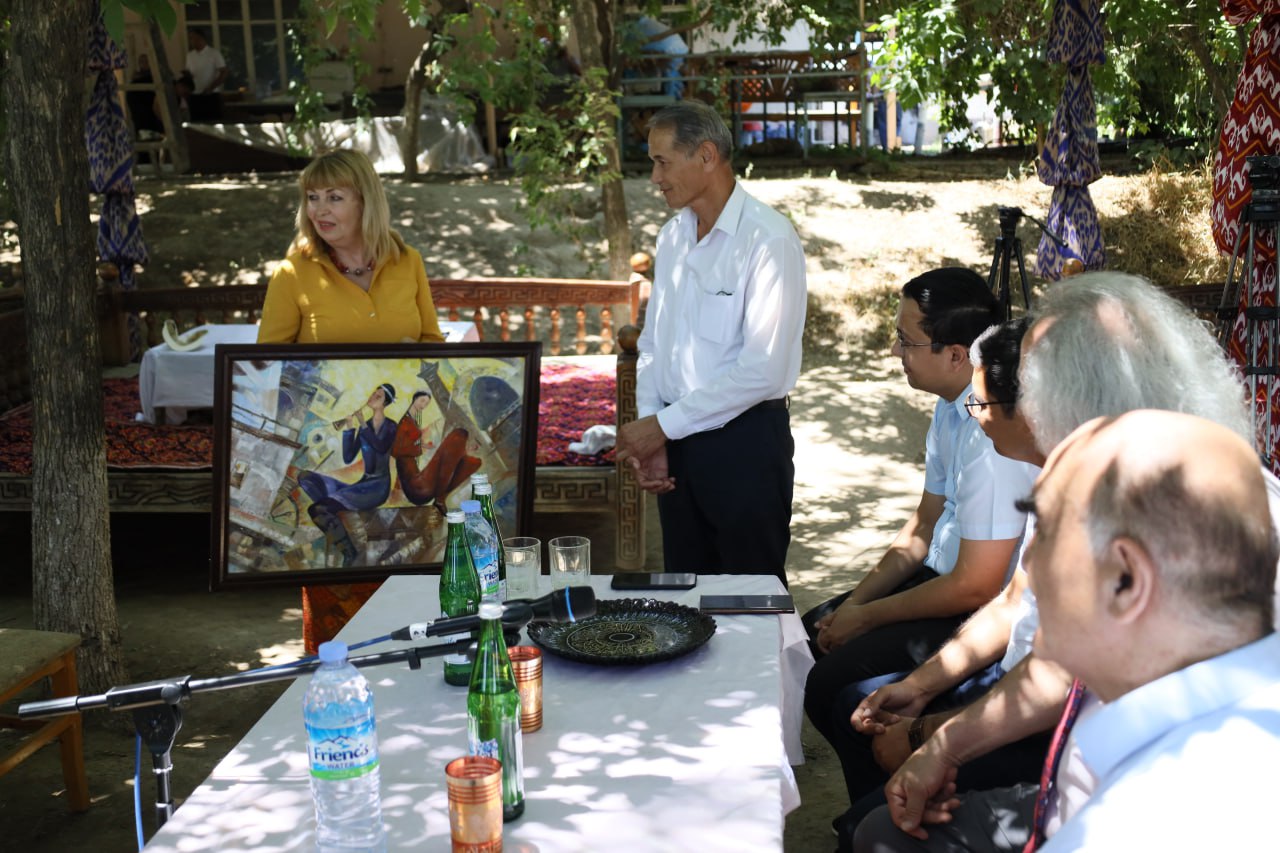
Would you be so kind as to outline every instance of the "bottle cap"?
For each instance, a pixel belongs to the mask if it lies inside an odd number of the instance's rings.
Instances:
[[[482,600],[478,610],[478,614],[481,619],[487,620],[500,619],[503,613],[503,604],[496,598],[490,597]]]
[[[481,506],[479,501],[473,500],[465,500],[461,502],[461,509],[463,513],[476,513],[481,511]]]
[[[449,524],[460,524],[465,522],[465,514],[460,510],[452,510],[446,513],[446,522]]]
[[[482,483],[488,483],[488,475],[485,473],[475,473],[470,476],[470,481],[473,486]]]
[[[482,482],[473,483],[473,493],[477,495],[491,495],[493,492],[493,486],[487,480]]]
[[[318,651],[319,660],[323,663],[335,663],[345,661],[348,655],[348,645],[343,641],[337,640],[333,640],[320,644]]]

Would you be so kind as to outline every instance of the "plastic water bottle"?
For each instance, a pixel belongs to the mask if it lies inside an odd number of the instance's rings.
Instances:
[[[468,543],[475,569],[479,578],[482,598],[499,597],[500,590],[497,552],[498,548],[495,531],[484,518],[480,502],[475,500],[466,500],[461,502],[461,508],[465,515],[465,527]]]
[[[379,762],[373,700],[368,680],[347,660],[348,648],[342,641],[330,641],[319,647],[320,668],[315,671],[304,698],[304,713],[312,794],[315,805],[317,847],[322,850],[385,850],[386,839],[381,815]]]
[[[502,796],[504,821],[512,821],[524,812],[524,791],[520,701],[512,670],[501,620],[503,605],[495,598],[485,598],[480,605],[479,614],[483,621],[476,659],[473,668],[467,700],[469,750],[471,754],[497,758],[502,764]]]
[[[439,598],[444,617],[458,617],[476,614],[481,599],[480,584],[471,556],[464,527],[465,515],[459,511],[450,511],[447,515],[447,536],[439,587]],[[443,661],[445,683],[460,686],[468,686],[473,666],[465,654],[452,653],[444,656]],[[459,640],[467,634],[441,636],[442,641]]]
[[[498,598],[502,601],[507,601],[506,564],[502,533],[493,506],[493,491],[492,486],[487,479],[487,475],[472,475],[472,490],[473,498],[481,503],[481,514],[493,530],[497,557],[498,585]],[[477,476],[485,478],[480,482],[474,481]]]

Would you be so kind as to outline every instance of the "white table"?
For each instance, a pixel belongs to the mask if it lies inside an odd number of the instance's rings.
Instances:
[[[196,328],[208,331],[197,348],[186,351],[174,351],[166,343],[151,347],[143,356],[139,372],[140,421],[149,423],[183,423],[188,409],[212,407],[214,398],[215,348],[216,344],[243,344],[256,342],[258,329],[257,324],[208,324]],[[439,325],[447,342],[478,341],[479,335],[474,323],[465,321],[441,321]]]
[[[785,814],[800,803],[782,737],[785,718],[797,742],[804,675],[812,661],[797,616],[717,616],[717,632],[706,645],[676,660],[643,666],[596,667],[544,655],[544,727],[523,739],[526,792],[525,815],[504,827],[505,849],[533,853],[625,851],[780,851]],[[308,782],[301,708],[306,679],[299,679],[277,701],[147,845],[148,851],[313,851],[314,817]],[[447,851],[449,831],[444,765],[466,751],[465,688],[446,686],[438,658],[414,673],[403,664],[364,669],[374,688],[381,756],[382,800],[390,850]],[[391,577],[338,636],[352,643],[438,614],[435,576]],[[773,576],[703,576],[694,590],[645,594],[695,605],[703,593],[777,593],[782,587]],[[609,589],[607,575],[591,579],[600,598],[626,597]],[[194,696],[192,714],[201,703],[219,701],[217,692]],[[549,590],[549,578],[542,577],[540,593]]]

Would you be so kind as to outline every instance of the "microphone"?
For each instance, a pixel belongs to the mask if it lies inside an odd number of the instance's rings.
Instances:
[[[515,599],[504,602],[501,620],[504,630],[518,630],[531,621],[572,622],[596,614],[596,602],[594,590],[587,586],[575,586],[553,591],[537,599]],[[391,632],[390,637],[396,640],[421,640],[435,636],[459,634],[477,629],[483,622],[477,614],[457,617],[444,617],[428,623],[414,623]]]

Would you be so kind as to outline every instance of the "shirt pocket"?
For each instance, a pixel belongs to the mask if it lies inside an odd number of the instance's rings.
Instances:
[[[698,337],[717,343],[725,343],[733,339],[736,332],[736,321],[738,314],[738,301],[735,295],[723,292],[711,293],[700,291],[698,301],[698,312],[696,330]]]

